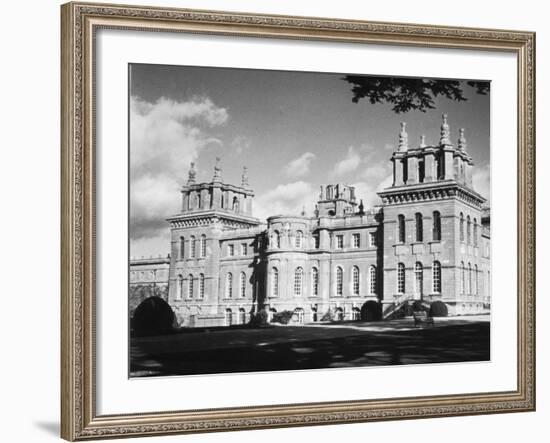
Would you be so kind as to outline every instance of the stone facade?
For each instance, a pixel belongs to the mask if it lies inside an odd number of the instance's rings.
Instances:
[[[324,320],[356,320],[367,318],[377,310],[387,317],[405,304],[417,299],[427,304],[437,300],[443,301],[453,315],[487,312],[490,306],[490,219],[484,198],[473,189],[472,178],[473,162],[466,149],[466,141],[462,129],[456,147],[451,143],[449,126],[444,115],[439,145],[427,146],[423,136],[418,146],[409,146],[404,122],[401,128],[398,147],[392,156],[394,184],[379,193],[382,204],[366,211],[351,186],[336,184],[322,186],[313,216],[299,215],[274,215],[264,224],[253,216],[253,193],[244,168],[240,186],[223,183],[219,159],[214,169],[214,177],[210,183],[196,183],[196,174],[192,163],[187,184],[183,186],[181,212],[167,219],[171,230],[171,250],[165,283],[168,287],[167,300],[182,326],[207,326],[246,323],[255,312],[265,309],[269,316],[284,310],[293,311],[296,322],[312,322]],[[139,262],[131,262],[132,273],[145,268]]]

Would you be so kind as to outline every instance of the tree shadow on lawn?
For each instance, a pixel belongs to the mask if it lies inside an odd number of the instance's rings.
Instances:
[[[179,375],[310,369],[386,365],[486,361],[490,359],[490,324],[486,322],[476,323],[387,332],[327,330],[309,332],[303,327],[285,328],[279,331],[252,330],[248,332],[209,334],[195,337],[199,340],[190,345],[186,335],[150,337],[146,340],[131,339],[131,376]]]

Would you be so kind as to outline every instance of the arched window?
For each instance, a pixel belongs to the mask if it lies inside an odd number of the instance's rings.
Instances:
[[[354,266],[352,270],[352,281],[353,295],[359,295],[360,289],[360,271],[358,267]]]
[[[360,320],[360,309],[356,307],[355,306],[352,310],[352,321],[353,319],[355,321]]]
[[[463,260],[461,263],[461,284],[460,289],[461,287],[461,293],[465,294],[466,282],[466,271],[465,266]]]
[[[245,324],[246,322],[246,312],[244,308],[240,308],[239,311],[239,318],[238,320],[239,324]]]
[[[415,294],[420,295],[422,295],[423,291],[423,268],[422,263],[416,261],[415,266]]]
[[[205,279],[204,274],[201,273],[199,276],[199,298],[204,298],[205,290]]]
[[[303,244],[303,232],[301,231],[297,231],[295,239],[295,247],[301,249]]]
[[[474,292],[476,296],[479,294],[479,288],[478,271],[479,273],[478,268],[477,263],[474,268],[474,270],[475,276],[474,274],[475,282],[475,288],[474,286],[475,291],[476,292]]]
[[[274,247],[279,248],[280,248],[281,243],[280,240],[280,234],[278,231],[274,231],[273,236],[273,243]]]
[[[179,259],[182,260],[184,259],[185,245],[185,241],[183,236],[182,235],[179,239]]]
[[[176,298],[177,300],[181,300],[183,295],[183,282],[184,280],[182,274],[178,275],[177,289],[176,294]]]
[[[373,264],[369,268],[369,283],[368,281],[369,293],[371,295],[373,295],[377,293],[377,281],[376,276],[377,278],[376,272],[376,268]]]
[[[415,216],[415,229],[416,237],[415,235],[416,242],[422,242],[423,240],[423,221],[422,214],[420,213],[416,213]]]
[[[231,326],[232,324],[232,310],[228,308],[225,312],[225,320],[226,326]]]
[[[464,242],[464,217],[463,213],[460,213],[460,225],[459,229],[460,235],[460,241],[463,242]]]
[[[304,323],[304,310],[301,308],[297,308],[294,310],[295,318],[296,316],[296,321],[301,324]]]
[[[471,244],[471,220],[469,214],[467,217],[467,243],[468,245]]]
[[[196,237],[192,236],[190,238],[190,258],[195,258],[196,256],[196,249],[195,238]]]
[[[240,297],[244,298],[246,295],[246,274],[245,272],[241,272],[240,275],[240,288],[239,286],[240,293]]]
[[[312,287],[311,290],[311,294],[312,296],[316,296],[318,295],[319,283],[319,273],[317,268],[313,266],[311,276],[311,283]]]
[[[432,233],[433,241],[441,241],[441,216],[439,211],[434,211],[433,214],[433,229]]]
[[[477,220],[475,217],[473,220],[473,241],[474,247],[478,247],[478,227]]]
[[[276,297],[278,296],[279,292],[279,276],[278,269],[274,267],[273,267],[271,271],[271,296]]]
[[[200,256],[204,258],[205,256],[206,258],[206,235],[202,234],[200,240]]]
[[[343,321],[344,319],[344,312],[342,308],[341,307],[337,307],[335,311],[335,317],[337,321]]]
[[[227,273],[226,277],[225,294],[226,298],[231,298],[232,296],[233,282],[232,273]]]
[[[468,263],[468,283],[469,281],[468,288],[468,292],[469,294],[473,294],[473,290],[472,292],[473,286],[473,281],[472,268],[471,263]]]
[[[441,293],[441,265],[439,261],[434,261],[432,267],[432,276],[433,288],[432,288],[434,293]]]
[[[399,216],[398,214],[398,242],[400,243],[404,243],[405,241],[405,219],[404,215],[400,214]]]
[[[404,294],[406,289],[405,284],[405,268],[403,263],[398,263],[397,270],[397,293],[402,294]]]
[[[188,290],[187,297],[189,298],[193,298],[194,288],[194,282],[193,275],[191,274],[189,274],[188,279]]]
[[[343,295],[343,270],[341,267],[337,267],[336,270],[336,295],[340,296]]]
[[[294,276],[294,293],[297,297],[298,296],[302,295],[303,279],[303,270],[301,267],[297,267],[295,271]]]

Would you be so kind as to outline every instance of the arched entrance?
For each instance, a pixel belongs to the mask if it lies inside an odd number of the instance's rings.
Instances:
[[[134,336],[143,336],[160,335],[169,333],[175,328],[175,315],[168,303],[161,298],[156,297],[150,297],[141,302],[135,310],[131,320],[131,334]]]
[[[365,302],[361,308],[361,320],[366,321],[377,321],[381,320],[382,316],[382,311],[380,303],[372,300]]]

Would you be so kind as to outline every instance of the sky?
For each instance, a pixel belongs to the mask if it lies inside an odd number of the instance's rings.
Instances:
[[[436,109],[423,112],[394,113],[389,104],[371,104],[365,99],[353,104],[351,85],[343,79],[344,73],[318,73],[176,66],[131,64],[130,69],[130,255],[134,257],[166,255],[169,251],[169,226],[165,218],[178,213],[181,200],[179,188],[186,183],[190,162],[196,162],[197,182],[211,182],[216,157],[220,157],[224,183],[240,184],[242,166],[247,166],[250,186],[255,190],[254,215],[264,221],[268,216],[278,214],[299,214],[304,207],[307,214],[312,215],[321,184],[342,183],[355,186],[357,195],[367,208],[381,203],[376,192],[391,185],[391,156],[397,145],[400,122],[405,121],[410,145],[417,145],[421,135],[425,135],[427,144],[437,144],[440,136],[441,114],[448,114],[452,142],[456,143],[459,128],[464,128],[468,145],[467,150],[474,160],[474,188],[489,200],[490,110],[490,95],[477,95],[471,88],[465,87],[466,102],[458,102],[443,98],[436,100]]]

